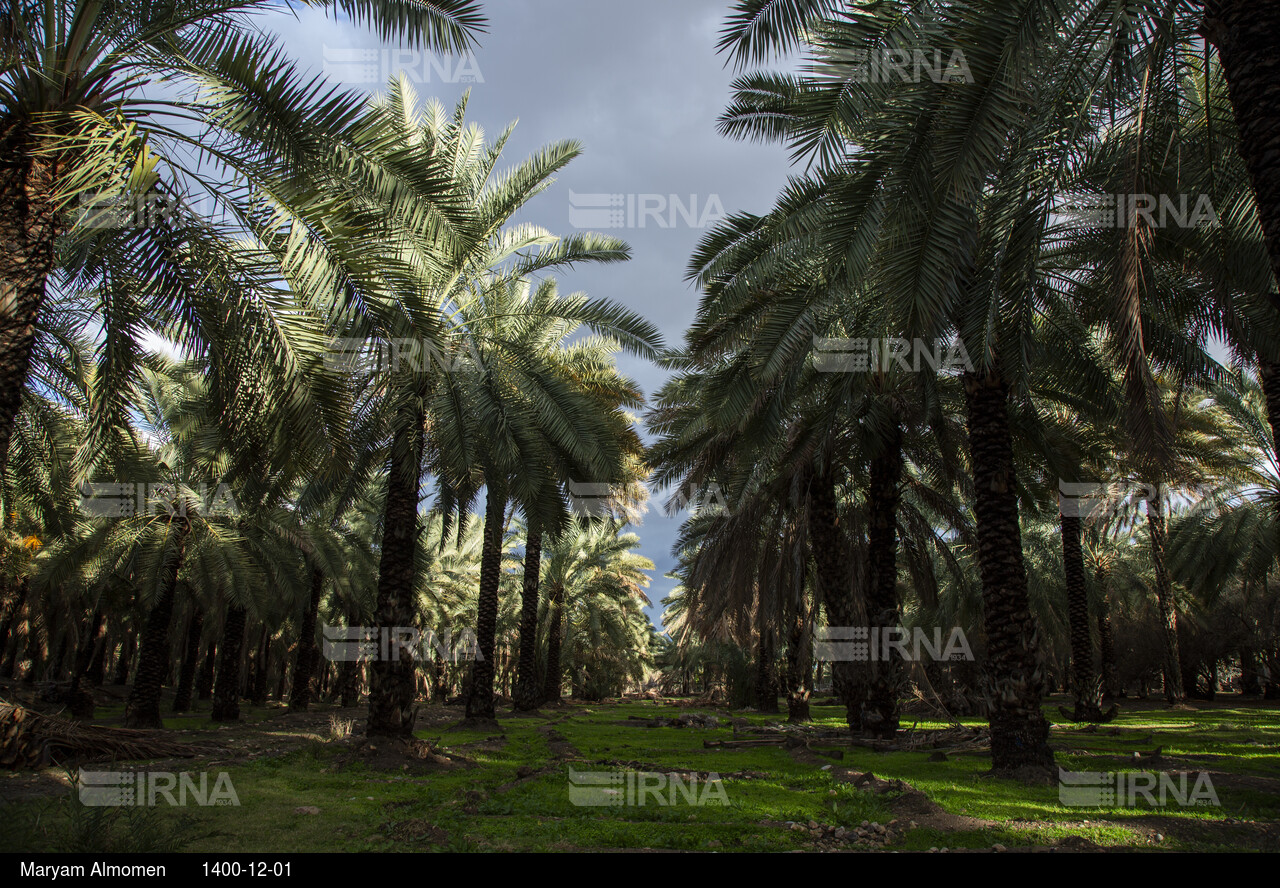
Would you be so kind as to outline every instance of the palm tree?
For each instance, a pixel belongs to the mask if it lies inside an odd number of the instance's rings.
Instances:
[[[280,50],[277,39],[249,26],[246,14],[283,5],[271,0],[100,3],[87,0],[19,1],[0,11],[0,191],[10,212],[0,229],[0,475],[28,371],[34,338],[58,263],[59,236],[85,237],[104,223],[98,200],[119,200],[129,207],[160,200],[167,206],[208,198],[251,223],[253,212],[236,189],[294,177],[307,164],[327,164],[335,151],[357,157],[350,127],[358,100],[317,78],[305,81]],[[485,21],[472,0],[357,0],[341,7],[387,36],[399,35],[414,45],[453,51],[467,49]],[[151,286],[119,297],[137,308],[151,294],[169,309],[180,309],[189,295],[186,287],[165,287],[177,279],[165,268],[174,255],[174,220],[130,229],[130,255]],[[160,78],[192,87],[162,97],[145,88]],[[219,312],[206,303],[196,313],[211,323]],[[214,168],[231,172],[226,180],[206,172]],[[75,217],[73,203],[91,208]],[[184,124],[205,135],[194,138]],[[128,338],[128,327],[112,332]],[[194,153],[193,163],[178,159]]]
[[[978,160],[1005,140],[1007,121],[1029,109],[1045,115],[1091,115],[1100,105],[1109,110],[1144,105],[1148,122],[1179,107],[1166,99],[1179,89],[1185,72],[1208,54],[1198,43],[1202,38],[1215,52],[1229,88],[1230,105],[1240,137],[1239,150],[1255,195],[1273,273],[1280,278],[1280,162],[1271,150],[1280,121],[1280,101],[1272,91],[1269,65],[1279,10],[1245,0],[1176,0],[1127,4],[1067,2],[1063,0],[961,0],[947,4],[946,16],[927,20],[930,29],[921,29],[914,3],[889,2],[851,9],[836,0],[739,0],[722,35],[721,50],[731,50],[738,65],[764,60],[771,52],[792,50],[813,38],[845,53],[832,53],[824,67],[830,89],[808,96],[808,122],[802,144],[830,149],[840,144],[841,128],[856,118],[841,99],[861,100],[878,87],[841,80],[851,67],[848,49],[928,48],[962,53],[974,89],[955,94],[950,115],[954,128],[936,143],[954,151],[960,160]],[[1061,78],[1044,75],[1034,82],[1051,83],[1050,101],[1026,101],[1024,65],[1040,64]],[[1071,120],[1053,136],[1068,153],[1090,134],[1092,126],[1073,126]],[[791,123],[776,107],[759,121],[762,128],[783,129]],[[763,78],[753,84],[776,96],[781,81]]]
[[[507,501],[511,498],[542,527],[554,530],[563,525],[566,512],[558,482],[583,477],[621,484],[629,455],[639,454],[641,444],[622,409],[642,402],[637,387],[614,371],[612,353],[620,347],[616,340],[596,338],[569,348],[566,342],[579,325],[567,320],[584,301],[584,296],[560,297],[553,279],[545,279],[535,287],[528,281],[494,282],[480,288],[477,298],[462,302],[459,317],[474,338],[480,373],[458,379],[449,401],[466,405],[467,429],[457,433],[446,424],[456,417],[441,406],[436,434],[445,441],[464,439],[471,443],[469,451],[451,450],[451,458],[471,461],[441,475],[460,479],[454,487],[463,492],[478,468],[486,487],[485,538],[477,626],[480,656],[473,667],[467,718],[490,720],[494,717],[492,690],[494,631],[498,608],[499,564]],[[525,607],[536,607],[536,595]]]
[[[1274,620],[1267,620],[1267,610],[1274,612],[1274,602],[1268,602],[1277,556],[1274,532],[1277,464],[1273,432],[1268,420],[1267,399],[1258,377],[1242,372],[1228,383],[1212,388],[1213,409],[1225,428],[1224,437],[1245,453],[1255,473],[1227,481],[1214,497],[1192,503],[1182,516],[1175,514],[1170,524],[1168,570],[1200,615],[1220,620],[1211,632],[1233,648],[1230,652],[1238,660],[1243,693],[1260,693],[1256,656],[1277,650]],[[1196,692],[1194,660],[1185,671],[1187,693]]]
[[[1240,136],[1240,149],[1252,183],[1274,275],[1280,280],[1280,162],[1268,145],[1274,145],[1280,128],[1280,102],[1273,87],[1273,78],[1265,71],[1275,56],[1273,36],[1280,25],[1280,11],[1272,4],[1257,4],[1239,0],[1203,0],[1204,14],[1202,33],[1209,44],[1215,48],[1224,70]]]
[[[1049,766],[1048,726],[1040,707],[1043,687],[1022,553],[1010,410],[1015,398],[1024,399],[1022,358],[1029,353],[1030,319],[1057,295],[1039,284],[1036,268],[1056,183],[1039,171],[1056,169],[1065,151],[1059,137],[1081,111],[1072,90],[1081,62],[1068,51],[1080,19],[1040,19],[951,17],[933,9],[893,3],[853,9],[826,19],[824,3],[780,3],[770,16],[749,17],[746,2],[723,44],[750,58],[806,37],[812,62],[809,77],[752,76],[739,80],[739,96],[722,123],[726,133],[787,140],[799,155],[816,155],[819,169],[809,182],[794,183],[784,195],[771,225],[776,246],[742,280],[784,264],[796,251],[827,253],[829,259],[817,259],[824,287],[796,288],[790,322],[799,328],[820,300],[841,291],[829,283],[858,282],[874,267],[880,291],[892,295],[893,330],[932,341],[953,330],[966,347],[973,364],[963,376],[988,655],[997,700],[991,716],[995,770]],[[876,51],[885,45],[932,46],[965,53],[964,77],[982,88],[968,88],[945,76],[928,83],[860,78],[848,50]],[[1049,50],[1033,52],[1028,43],[1045,40]]]
[[[525,538],[525,550],[522,568],[521,601],[521,615],[519,627],[519,655],[516,687],[513,700],[515,710],[526,712],[535,711],[542,701],[542,689],[537,676],[537,636],[539,605],[541,598],[541,559],[544,536],[541,523],[528,523]]]
[[[623,524],[614,518],[578,518],[543,548],[543,583],[550,590],[541,622],[546,628],[545,703],[559,703],[566,669],[573,675],[574,690],[604,686],[620,693],[619,685],[642,678],[649,623],[641,608],[650,604],[643,591],[650,582],[645,572],[653,569],[653,562],[631,551],[640,543],[636,535],[623,533]]]
[[[620,261],[628,256],[624,243],[588,233],[560,239],[533,225],[508,226],[511,217],[581,151],[577,143],[563,142],[543,150],[498,179],[493,174],[510,131],[488,146],[479,127],[465,123],[465,99],[451,119],[438,104],[420,112],[411,88],[402,80],[369,112],[379,131],[395,133],[395,139],[381,144],[385,164],[424,186],[417,202],[367,190],[360,194],[389,224],[414,260],[403,267],[403,281],[353,266],[344,271],[344,286],[334,293],[335,327],[391,347],[412,342],[427,360],[396,361],[365,383],[363,398],[380,420],[389,445],[389,471],[381,545],[377,626],[410,626],[423,466],[431,464],[439,475],[449,510],[471,500],[483,482],[474,475],[476,423],[461,398],[482,393],[488,406],[502,402],[486,384],[501,385],[502,374],[490,374],[481,354],[492,338],[484,312],[464,318],[466,305],[483,306],[483,292],[496,292],[530,275],[584,261]],[[407,654],[398,661],[374,663],[371,676],[369,734],[406,737],[412,732],[416,668]],[[657,332],[638,317],[606,303],[576,299],[556,307],[565,316],[613,336],[627,349],[651,353]],[[486,470],[501,481],[518,463],[496,450]],[[484,612],[489,613],[496,573],[486,573]],[[496,483],[487,495],[497,511],[507,496]],[[486,354],[502,354],[499,341]],[[545,458],[531,465],[551,465]]]
[[[1107,326],[1112,333],[1101,341],[1110,358],[1120,364],[1128,439],[1112,442],[1118,454],[1122,450],[1141,481],[1156,489],[1148,504],[1148,524],[1157,599],[1166,647],[1166,694],[1172,703],[1184,694],[1173,587],[1165,563],[1167,524],[1163,487],[1195,479],[1179,429],[1183,399],[1164,397],[1159,377],[1163,374],[1203,386],[1222,380],[1224,371],[1206,354],[1204,341],[1214,335],[1228,342],[1239,357],[1266,367],[1274,352],[1274,277],[1266,258],[1256,210],[1243,167],[1234,154],[1235,140],[1220,69],[1192,60],[1183,64],[1188,76],[1171,93],[1179,101],[1176,113],[1160,111],[1153,122],[1135,121],[1116,125],[1097,138],[1074,171],[1071,189],[1088,194],[1112,194],[1132,188],[1166,194],[1207,193],[1224,212],[1214,226],[1157,226],[1141,215],[1122,227],[1065,222],[1054,235],[1049,264],[1083,312],[1085,324]],[[1161,154],[1157,146],[1173,140],[1180,146],[1174,155]]]

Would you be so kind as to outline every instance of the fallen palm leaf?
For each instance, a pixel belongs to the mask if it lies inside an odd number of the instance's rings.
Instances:
[[[195,757],[208,751],[199,745],[158,736],[151,732],[81,724],[41,714],[20,706],[0,700],[0,766],[14,769],[46,767],[54,762]]]

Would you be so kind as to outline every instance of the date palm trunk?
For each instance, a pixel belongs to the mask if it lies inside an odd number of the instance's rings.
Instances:
[[[884,452],[871,460],[869,507],[869,557],[871,573],[866,606],[871,633],[885,639],[886,633],[898,630],[901,619],[897,590],[897,516],[903,467],[901,428],[895,427],[884,445]],[[904,673],[903,664],[899,650],[889,648],[873,651],[869,668],[867,699],[863,709],[862,728],[867,734],[883,739],[893,739],[899,727],[899,702]]]
[[[223,638],[220,645],[219,662],[214,689],[211,719],[218,722],[233,722],[239,720],[240,712],[239,708],[243,646],[245,638],[247,612],[245,608],[229,604],[224,622]]]
[[[1263,691],[1258,668],[1258,658],[1255,650],[1250,647],[1241,647],[1238,653],[1240,664],[1240,690],[1242,695],[1249,696],[1261,696]]]
[[[92,695],[83,689],[83,684],[90,671],[105,620],[105,616],[101,610],[95,610],[86,629],[85,635],[79,640],[68,695],[68,708],[72,715],[78,718],[93,718],[95,705]]]
[[[20,408],[34,344],[36,323],[45,297],[47,280],[53,269],[59,221],[53,198],[58,178],[57,161],[36,154],[37,143],[23,125],[11,125],[0,134],[0,248],[0,478],[4,477],[14,421]]]
[[[360,700],[361,664],[358,660],[347,659],[342,662],[339,669],[340,679],[340,698],[342,707],[347,708],[357,706]],[[347,612],[348,626],[353,626],[359,624],[360,616],[357,610],[353,607]]]
[[[29,658],[28,666],[22,677],[23,684],[34,685],[48,655],[47,621],[37,622],[34,614],[29,621],[29,629],[24,657]]]
[[[796,544],[793,548],[793,567],[788,576],[789,586],[785,600],[786,604],[787,637],[786,688],[789,723],[800,724],[810,722],[810,702],[812,691],[812,632],[817,613],[817,603],[810,609],[806,587],[807,557],[804,548]]]
[[[323,592],[324,574],[318,570],[313,570],[310,594],[301,625],[288,710],[294,712],[307,710],[311,701],[312,685],[315,668],[317,648],[316,643],[316,625]]]
[[[808,723],[811,719],[810,702],[812,691],[812,625],[815,614],[809,610],[804,599],[793,602],[792,612],[789,617],[787,648],[787,690],[788,722],[794,724]]]
[[[816,569],[817,582],[827,618],[828,629],[834,632],[830,648],[847,647],[843,640],[848,632],[866,626],[860,616],[851,571],[845,554],[850,551],[839,523],[836,479],[833,471],[829,470],[812,478],[809,493],[809,537]],[[867,693],[865,665],[845,658],[832,663],[833,688],[845,707],[847,724],[854,734],[862,730],[862,713]]]
[[[1251,178],[1266,242],[1276,276],[1280,280],[1280,123],[1280,54],[1276,49],[1277,36],[1280,32],[1280,4],[1267,0],[1205,0],[1204,36],[1217,50],[1225,76],[1239,131],[1239,149]]]
[[[86,674],[89,685],[93,687],[101,687],[105,680],[106,660],[110,645],[109,644],[109,632],[100,632],[96,640],[94,651],[90,666]]]
[[[1153,495],[1148,501],[1148,527],[1150,538],[1150,547],[1155,579],[1155,588],[1163,647],[1162,673],[1166,700],[1172,705],[1185,699],[1179,644],[1177,610],[1172,584],[1172,579],[1167,568],[1165,556],[1167,537],[1167,523],[1163,506],[1163,485],[1157,484]]]
[[[0,674],[12,677],[18,651],[19,641],[17,630],[26,604],[29,591],[29,579],[25,576],[19,581],[17,592],[5,622],[3,640],[0,652],[4,654],[3,663],[0,667]]]
[[[547,667],[544,682],[543,694],[544,702],[554,704],[560,702],[562,685],[561,655],[563,630],[564,586],[558,583],[552,586],[549,599],[548,617]]]
[[[344,708],[350,708],[356,706],[359,701],[359,663],[352,661],[345,661],[339,666],[340,705]]]
[[[423,452],[425,444],[425,409],[419,400],[404,412],[393,443],[391,468],[384,514],[384,527],[378,589],[376,628],[394,633],[415,626],[415,567],[417,543],[420,534],[419,507]],[[369,711],[366,732],[369,737],[411,738],[416,717],[416,664],[413,651],[397,646],[394,658],[378,656],[370,666]]]
[[[757,664],[755,690],[755,704],[758,711],[764,713],[775,713],[779,712],[778,699],[777,676],[775,662],[776,647],[775,640],[775,629],[763,603],[757,610]]]
[[[1054,756],[1048,744],[1049,725],[1042,710],[1044,679],[1038,656],[1038,630],[1030,608],[1016,496],[1012,438],[1009,423],[1009,386],[998,366],[985,373],[969,372],[964,377],[969,444],[975,494],[975,511],[988,657],[987,669],[994,693],[989,718],[994,773],[1010,773],[1023,768],[1044,769],[1054,766]]]
[[[250,697],[252,703],[256,706],[262,706],[266,703],[270,668],[271,635],[265,623],[264,623],[257,651],[255,674]]]
[[[1113,626],[1111,618],[1107,571],[1105,567],[1099,566],[1095,572],[1095,579],[1098,585],[1100,608],[1097,618],[1101,672],[1101,694],[1103,703],[1119,697],[1120,691],[1117,673]]]
[[[537,631],[540,585],[540,564],[542,544],[542,535],[531,522],[526,544],[522,590],[519,655],[514,703],[515,710],[530,711],[536,709],[543,699],[537,678]]]
[[[496,714],[494,694],[496,635],[506,503],[506,494],[497,483],[488,483],[487,488],[476,624],[477,644],[477,657],[472,666],[472,677],[464,716],[469,720],[493,720]]]
[[[173,704],[173,712],[182,713],[191,711],[196,674],[198,667],[204,617],[202,609],[197,605],[193,610],[188,626],[186,642]]]
[[[1077,722],[1097,723],[1103,720],[1101,705],[1101,686],[1095,672],[1082,538],[1082,520],[1077,515],[1062,515],[1060,519],[1071,652],[1070,670],[1072,691],[1075,699],[1072,719]]]
[[[190,525],[182,519],[178,524],[172,548],[162,569],[160,594],[148,617],[141,639],[138,667],[125,709],[124,726],[128,728],[164,728],[160,709],[162,685],[170,666],[170,634],[178,576],[181,569]]]
[[[211,640],[208,646],[200,671],[196,686],[197,700],[206,702],[212,698],[214,688],[216,671],[218,646],[215,640]]]
[[[132,631],[132,627],[125,626],[125,636],[121,643],[120,650],[117,660],[113,684],[122,686],[128,684],[128,677],[130,673],[133,659],[137,651],[137,643],[136,634]]]

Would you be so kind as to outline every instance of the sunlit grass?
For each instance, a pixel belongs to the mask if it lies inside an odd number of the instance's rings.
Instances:
[[[785,820],[847,826],[892,819],[893,795],[875,796],[835,779],[842,768],[900,779],[922,791],[945,812],[980,820],[982,828],[937,829],[920,826],[894,844],[902,850],[1047,845],[1075,836],[1095,845],[1169,849],[1227,847],[1216,838],[1189,843],[1136,828],[1154,815],[1187,823],[1280,818],[1280,796],[1243,778],[1280,775],[1280,710],[1259,706],[1173,710],[1153,704],[1130,703],[1115,722],[1091,732],[1071,724],[1055,724],[1052,737],[1060,767],[1070,770],[1150,770],[1132,756],[1160,748],[1170,770],[1204,768],[1242,778],[1217,787],[1221,808],[1068,808],[1060,802],[1057,785],[1029,785],[988,776],[989,757],[962,751],[932,762],[929,750],[880,753],[863,747],[840,747],[845,755],[826,769],[781,747],[706,748],[703,741],[733,739],[735,720],[741,730],[782,720],[775,715],[632,701],[547,711],[546,718],[502,718],[498,731],[425,728],[416,735],[469,765],[430,773],[379,769],[338,759],[350,748],[321,732],[290,752],[240,762],[228,753],[211,770],[227,770],[239,797],[240,807],[158,810],[161,817],[193,816],[199,827],[190,850],[219,851],[507,850],[637,848],[680,850],[783,850],[808,847],[809,837],[780,827]],[[703,783],[720,778],[725,804],[692,805],[680,796],[670,805],[649,797],[645,805],[578,807],[570,796],[569,765],[577,771],[695,772]],[[629,718],[693,713],[716,715],[718,727],[649,727]],[[246,708],[245,718],[261,738],[298,737],[303,730],[265,721],[279,710]],[[229,735],[204,717],[171,720],[194,737]],[[838,729],[844,725],[840,707],[814,706],[814,724]],[[904,729],[946,729],[945,721],[905,718]],[[552,739],[568,744],[559,758],[553,754]],[[17,807],[30,809],[41,802],[25,801]],[[56,829],[56,811],[45,828]]]

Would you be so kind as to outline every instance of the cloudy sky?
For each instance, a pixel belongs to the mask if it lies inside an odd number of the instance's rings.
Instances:
[[[628,264],[582,269],[560,276],[562,292],[580,291],[622,302],[656,323],[669,343],[678,343],[694,314],[698,294],[684,279],[685,267],[705,223],[719,212],[766,211],[789,174],[787,153],[777,146],[729,141],[716,133],[716,120],[728,102],[734,72],[716,52],[717,38],[729,8],[727,0],[492,0],[483,5],[490,22],[473,60],[433,58],[382,42],[370,31],[307,9],[265,19],[260,24],[279,33],[299,65],[368,92],[377,92],[403,68],[423,99],[435,97],[450,108],[470,89],[469,117],[493,137],[512,121],[520,121],[504,155],[513,163],[554,140],[574,139],[584,143],[584,155],[565,170],[554,187],[533,202],[524,217],[560,234],[587,226],[625,238],[635,254]],[[655,620],[673,583],[663,577],[674,565],[670,549],[680,522],[654,509],[638,529],[644,554],[657,564],[650,592]],[[662,384],[663,374],[647,362],[623,357],[622,366],[651,395]],[[608,197],[621,194],[620,216],[610,212]]]

